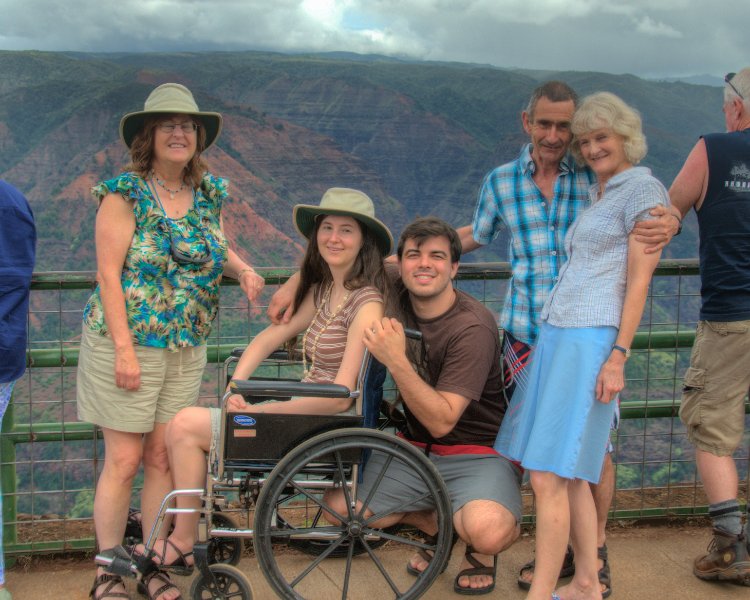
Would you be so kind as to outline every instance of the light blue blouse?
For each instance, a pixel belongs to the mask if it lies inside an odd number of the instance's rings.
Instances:
[[[619,327],[626,288],[628,247],[628,237],[636,222],[651,218],[649,211],[658,205],[669,206],[668,190],[644,167],[633,167],[611,178],[606,185],[603,196],[597,200],[598,185],[593,185],[589,191],[593,204],[581,214],[566,235],[565,244],[568,261],[561,269],[559,278],[542,310],[542,319],[557,327],[589,327],[610,326]]]

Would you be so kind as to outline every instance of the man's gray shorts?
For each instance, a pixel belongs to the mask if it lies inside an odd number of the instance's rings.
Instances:
[[[522,503],[520,490],[521,472],[517,466],[498,454],[462,454],[440,455],[432,453],[428,456],[440,473],[449,492],[453,514],[472,500],[491,500],[503,506],[520,522],[522,515]],[[427,492],[422,480],[401,461],[394,460],[390,464],[368,507],[376,514],[388,511],[409,512],[432,509],[434,505],[429,497],[410,504],[404,503]],[[384,455],[374,451],[365,468],[363,481],[359,488],[358,497],[365,499],[383,467]]]

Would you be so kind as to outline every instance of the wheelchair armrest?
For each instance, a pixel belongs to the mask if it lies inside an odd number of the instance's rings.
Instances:
[[[272,352],[266,359],[267,360],[282,362],[298,362],[299,351],[295,351],[291,357],[287,350],[279,349]],[[230,353],[230,357],[239,359],[242,355],[247,346],[233,348]]]
[[[306,383],[295,381],[263,380],[233,380],[230,384],[231,391],[246,396],[285,397],[289,398],[297,396],[343,398],[351,398],[351,392],[346,386],[335,384]]]

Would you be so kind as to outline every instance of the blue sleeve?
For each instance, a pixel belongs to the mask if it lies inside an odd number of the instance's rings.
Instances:
[[[654,218],[649,212],[659,204],[669,208],[669,199],[667,190],[655,177],[650,177],[640,182],[634,188],[632,196],[626,205],[625,210],[625,224],[626,230],[629,234],[637,222]]]
[[[36,239],[36,230],[32,211],[25,197],[11,185],[0,181],[0,383],[14,381],[24,373],[26,361],[26,332],[30,287],[35,261]]]
[[[498,197],[496,189],[495,171],[491,171],[485,178],[480,189],[474,214],[472,225],[472,235],[475,241],[482,245],[487,245],[498,236],[502,226],[500,199]]]

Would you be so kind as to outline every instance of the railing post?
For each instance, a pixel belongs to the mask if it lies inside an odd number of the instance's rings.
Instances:
[[[16,451],[15,444],[8,434],[13,429],[14,421],[13,397],[12,395],[2,421],[2,435],[0,435],[0,488],[2,492],[2,529],[0,533],[3,537],[3,548],[7,548],[9,544],[15,546],[17,542],[17,522],[16,467]],[[11,555],[6,555],[6,565],[10,568],[15,562],[15,557]]]

